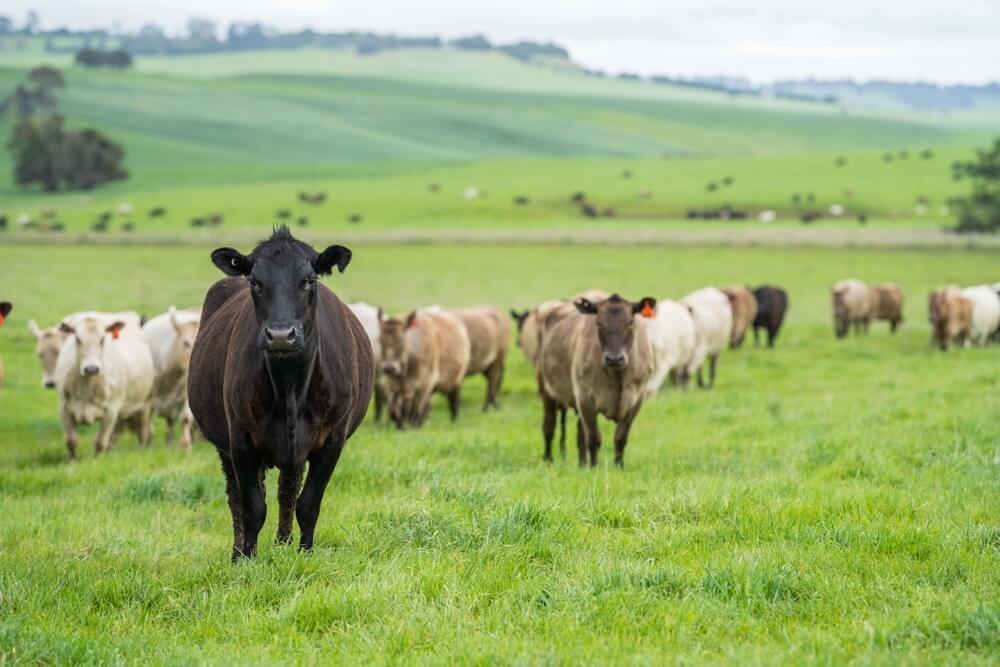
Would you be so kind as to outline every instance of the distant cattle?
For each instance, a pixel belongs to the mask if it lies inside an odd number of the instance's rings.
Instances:
[[[470,342],[470,356],[466,374],[471,375],[482,373],[487,380],[487,391],[483,411],[493,408],[500,408],[497,400],[503,378],[510,335],[509,323],[503,312],[494,306],[480,306],[476,307],[455,309],[448,311],[459,318],[465,326]]]
[[[133,208],[132,203],[124,202],[119,204],[115,211],[117,215],[124,217],[129,215],[133,212]]]
[[[151,208],[147,215],[151,218],[163,217],[166,213],[166,209],[162,206]]]
[[[286,220],[292,218],[292,212],[287,209],[282,209],[275,212],[275,217],[280,220]]]
[[[389,415],[399,429],[421,426],[429,415],[432,394],[436,392],[444,395],[448,400],[452,422],[456,420],[459,413],[461,389],[469,363],[471,346],[466,328],[457,317],[437,307],[411,311],[406,317],[382,319],[380,334]]]
[[[697,375],[698,385],[702,388],[713,388],[715,383],[718,358],[731,340],[733,327],[732,309],[727,296],[717,288],[707,287],[695,291],[683,298],[681,302],[689,311],[694,321],[696,338],[695,349],[688,364],[686,371],[688,377]],[[704,379],[703,367],[706,361],[709,363],[708,380]]]
[[[543,433],[546,460],[552,460],[551,447],[558,405],[574,405],[578,415],[578,444],[580,465],[596,466],[601,437],[597,422],[599,413],[616,422],[614,439],[616,464],[622,466],[630,428],[641,407],[653,369],[652,356],[644,327],[636,325],[635,320],[641,313],[655,308],[656,300],[648,296],[633,303],[616,294],[596,303],[584,298],[574,301],[576,313],[564,317],[546,330],[539,358],[539,387],[544,408]]]
[[[44,388],[52,389],[56,387],[55,371],[58,357],[61,349],[69,335],[65,329],[58,324],[44,329],[38,326],[34,319],[29,319],[27,326],[36,342],[36,353],[42,366],[42,384]],[[65,316],[61,321],[72,326],[85,318],[95,318],[106,326],[118,321],[124,324],[119,330],[119,336],[137,335],[141,332],[142,318],[138,313],[127,311],[108,313],[96,311],[84,311]]]
[[[733,326],[730,341],[730,348],[737,348],[741,346],[747,332],[756,318],[758,307],[754,293],[747,287],[736,285],[730,285],[720,289],[728,297],[733,314]]]
[[[298,196],[299,200],[305,203],[316,205],[323,203],[326,199],[327,196],[325,192],[320,191],[311,193],[304,192],[300,192]]]
[[[175,424],[181,427],[180,445],[188,450],[192,443],[193,416],[188,403],[187,382],[193,346],[199,329],[200,313],[199,309],[177,310],[172,306],[167,313],[154,317],[143,325],[142,330],[147,341],[153,358],[155,377],[152,399],[154,415],[163,417],[167,423],[166,442],[172,443],[175,435]]]
[[[871,285],[872,318],[876,320],[884,320],[890,322],[890,331],[894,333],[903,320],[903,305],[904,299],[902,291],[896,284],[889,283]]]
[[[202,309],[201,328],[193,350],[188,385],[190,405],[202,434],[216,447],[221,461],[234,528],[233,559],[253,556],[265,518],[264,475],[267,468],[278,467],[278,542],[291,542],[293,516],[299,521],[301,549],[311,550],[323,495],[346,442],[362,422],[371,400],[374,378],[372,348],[360,323],[345,304],[317,279],[335,270],[343,272],[351,261],[351,250],[335,244],[320,252],[293,237],[286,227],[280,227],[247,256],[230,247],[214,250],[211,261],[228,277],[210,287]],[[302,485],[307,461],[309,470]]]
[[[872,293],[866,284],[856,279],[845,279],[834,284],[831,289],[831,295],[835,334],[839,338],[845,338],[853,326],[855,333],[867,332],[873,315]]]
[[[95,441],[95,455],[109,451],[122,428],[128,427],[136,436],[142,446],[147,446],[152,436],[151,418],[152,412],[151,397],[155,375],[151,351],[142,335],[123,335],[124,321],[107,323],[97,316],[86,316],[59,325],[68,338],[59,353],[54,374],[69,458],[77,458],[78,426],[99,421],[101,425]]]
[[[987,343],[1000,326],[1000,298],[994,288],[988,285],[981,285],[962,289],[962,294],[972,302],[972,319],[969,334],[970,341],[977,346]]]
[[[694,352],[696,340],[695,324],[689,310],[677,302],[659,299],[653,313],[640,313],[645,315],[637,320],[645,328],[652,354],[653,371],[647,384],[646,399],[654,397],[668,377],[673,376],[678,384],[687,386],[687,366]]]
[[[967,344],[969,340],[973,321],[973,302],[964,296],[960,287],[950,286],[930,292],[928,302],[928,318],[932,329],[931,344],[937,344],[944,352],[952,345],[956,343]]]
[[[304,227],[308,226],[309,222],[308,218],[304,216],[302,216],[297,219],[297,223],[299,227]]]
[[[526,196],[518,196],[514,198],[514,204],[518,206],[525,206],[530,203],[530,199]]]
[[[585,202],[580,204],[580,210],[581,214],[585,217],[592,218],[596,218],[599,214],[597,208],[591,204]]]
[[[382,309],[366,303],[360,302],[347,305],[357,318],[369,339],[373,352],[373,364],[375,371],[374,397],[375,417],[376,422],[381,419],[384,408],[386,391],[382,374],[382,350],[380,338],[381,321],[383,316]]]
[[[764,329],[767,333],[767,341],[768,347],[772,347],[782,326],[788,305],[787,293],[782,288],[766,285],[762,285],[754,290],[754,295],[756,299],[758,308],[753,324],[754,343],[758,345],[758,329]]]
[[[360,224],[363,220],[363,216],[359,213],[352,213],[348,218],[348,222],[352,224]]]
[[[586,195],[583,191],[579,191],[572,194],[570,198],[570,202],[578,204],[586,201]]]
[[[12,310],[13,306],[10,302],[0,302],[0,325],[1,327]],[[4,371],[2,361],[0,359],[0,387],[2,387],[4,383]]]
[[[8,224],[8,219],[6,215],[0,215],[0,230],[4,230],[7,228]]]
[[[224,218],[223,214],[219,213],[214,213],[207,216],[207,221],[210,226],[218,226],[222,224]]]

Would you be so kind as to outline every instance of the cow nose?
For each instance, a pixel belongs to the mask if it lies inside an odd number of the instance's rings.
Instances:
[[[51,380],[46,380],[44,383],[44,388],[48,389],[52,389],[55,388],[55,382]]]
[[[606,354],[604,356],[604,365],[608,368],[622,368],[625,364],[625,354],[616,355]]]
[[[385,364],[383,367],[383,372],[387,375],[393,376],[397,373],[397,369],[395,364]]]
[[[100,368],[95,365],[88,365],[83,367],[83,374],[87,376],[91,376],[96,375],[100,372]]]
[[[265,327],[264,334],[270,351],[287,351],[296,349],[298,342],[298,335],[294,327],[282,328],[275,328]]]

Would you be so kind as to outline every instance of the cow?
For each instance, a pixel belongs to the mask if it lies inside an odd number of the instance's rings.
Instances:
[[[294,237],[283,224],[247,256],[230,247],[217,248],[211,255],[212,262],[227,276],[208,289],[202,309],[201,327],[193,349],[188,381],[189,404],[202,434],[214,445],[220,457],[233,524],[232,561],[253,557],[265,519],[264,476],[267,468],[278,467],[278,542],[291,543],[293,514],[300,528],[299,549],[311,550],[323,496],[345,444],[361,423],[371,402],[374,380],[373,351],[363,328],[347,306],[318,279],[337,270],[342,273],[353,259],[350,249],[334,244],[320,252]]]
[[[653,369],[652,357],[644,326],[635,325],[635,317],[654,312],[656,300],[648,296],[633,303],[614,293],[608,298],[596,303],[582,297],[573,302],[577,312],[560,318],[546,330],[539,359],[539,387],[544,410],[543,433],[545,444],[545,460],[552,461],[551,447],[557,408],[560,404],[572,405],[578,413],[578,436],[579,464],[596,467],[601,438],[597,423],[598,413],[615,422],[615,464],[623,466],[625,449],[631,425],[641,407]]]
[[[894,333],[903,320],[903,305],[904,299],[902,291],[896,284],[889,283],[871,285],[872,318],[876,320],[887,320],[890,324],[890,332]]]
[[[728,297],[733,314],[733,326],[730,341],[730,348],[740,348],[747,332],[755,320],[758,310],[758,305],[754,294],[748,287],[733,285],[721,288],[722,292]]]
[[[872,294],[868,286],[860,280],[854,279],[845,279],[834,284],[831,289],[834,326],[836,338],[846,338],[852,325],[856,334],[863,332],[867,333],[873,313]]]
[[[654,370],[647,385],[646,399],[654,398],[669,375],[673,376],[679,385],[686,387],[687,379],[686,369],[694,352],[696,337],[694,321],[689,310],[677,302],[668,300],[658,300],[653,315],[639,318],[639,322],[646,329],[646,337],[650,345]]]
[[[757,314],[753,322],[754,343],[759,345],[759,329],[764,329],[767,333],[767,346],[772,349],[783,322],[788,305],[787,293],[777,286],[763,285],[754,290],[754,295],[758,305]]]
[[[475,307],[454,309],[450,310],[465,326],[470,342],[470,358],[466,372],[467,376],[482,373],[487,380],[487,390],[483,408],[484,413],[491,407],[499,409],[497,400],[504,374],[506,357],[510,336],[510,326],[502,311],[494,306]]]
[[[29,319],[27,327],[36,341],[36,353],[42,365],[42,386],[47,389],[55,389],[56,385],[55,378],[56,361],[62,347],[68,336],[61,328],[59,324],[42,329],[34,319]],[[61,322],[73,326],[76,322],[89,317],[95,317],[106,326],[116,322],[122,322],[123,326],[119,331],[119,335],[134,335],[141,332],[142,318],[139,314],[132,311],[124,311],[111,313],[96,311],[84,311],[71,314],[64,317]]]
[[[13,308],[12,302],[0,302],[0,325],[1,327]],[[4,383],[4,370],[2,360],[0,360],[0,388],[2,388]]]
[[[951,344],[958,343],[968,344],[973,318],[973,302],[962,294],[962,290],[954,285],[930,292],[928,302],[928,315],[932,330],[932,344],[937,344],[942,351],[946,351]]]
[[[1000,298],[995,290],[990,285],[980,285],[963,289],[961,294],[972,302],[972,320],[969,333],[969,340],[976,345],[984,345],[989,341],[1000,325]]]
[[[381,308],[362,302],[347,304],[361,324],[367,335],[372,346],[375,374],[374,399],[375,414],[374,418],[376,422],[380,421],[384,410],[386,390],[381,371],[382,363],[382,356],[380,338],[380,329],[383,312]]]
[[[443,394],[448,400],[452,422],[458,418],[460,403],[460,392],[469,364],[471,344],[465,327],[457,317],[438,307],[432,307],[412,311],[402,318],[388,318],[382,320],[380,332],[389,416],[399,429],[421,426],[429,415],[431,397],[434,392]]]
[[[699,388],[714,388],[718,358],[731,340],[733,325],[732,310],[729,299],[723,292],[713,287],[707,287],[695,291],[683,298],[681,302],[689,311],[694,322],[696,335],[695,348],[685,371],[687,378],[697,374]],[[703,369],[706,359],[709,363],[708,382],[704,378]]]
[[[108,324],[98,316],[87,316],[73,320],[73,325],[65,321],[59,327],[68,336],[59,353],[54,374],[69,459],[77,457],[78,425],[100,421],[101,425],[95,441],[95,455],[101,455],[111,448],[123,427],[128,427],[136,436],[141,446],[147,446],[152,437],[152,392],[155,376],[152,354],[143,336],[120,334],[125,325],[121,320]]]
[[[167,423],[166,442],[172,443],[175,436],[175,425],[180,424],[180,445],[188,451],[192,444],[193,417],[188,403],[187,390],[187,381],[192,351],[199,327],[200,311],[196,309],[178,310],[172,305],[168,312],[155,317],[144,324],[142,329],[153,357],[155,376],[152,398],[154,415],[163,417]]]

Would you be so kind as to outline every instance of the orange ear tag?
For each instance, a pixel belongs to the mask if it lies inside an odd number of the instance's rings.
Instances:
[[[0,326],[2,326],[5,320],[5,318],[1,312],[0,314]]]
[[[112,337],[115,341],[119,339],[119,331],[120,331],[118,327],[114,327],[111,332],[112,333]]]
[[[652,318],[654,315],[654,311],[652,307],[646,302],[640,312],[643,318]]]

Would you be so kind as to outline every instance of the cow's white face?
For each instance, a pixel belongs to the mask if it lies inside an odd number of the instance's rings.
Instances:
[[[63,323],[59,328],[64,332],[74,337],[76,348],[76,355],[77,369],[81,376],[88,377],[97,377],[104,373],[103,356],[105,345],[113,343],[124,326],[123,322],[115,322],[103,328],[96,318],[86,318],[73,326]]]
[[[45,388],[51,388],[55,387],[54,373],[59,352],[67,336],[57,327],[52,327],[39,331],[36,335],[36,353],[42,365],[42,383]]]
[[[193,346],[199,329],[199,321],[194,321],[183,323],[177,323],[175,320],[174,327],[177,334],[174,345],[174,354],[180,365],[185,370],[189,368]]]

